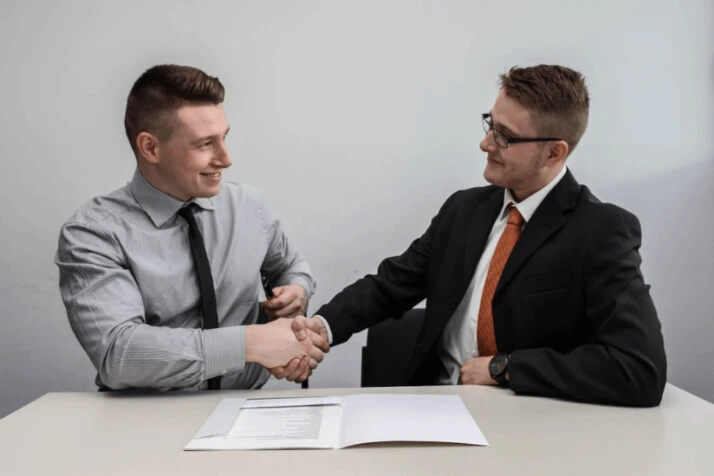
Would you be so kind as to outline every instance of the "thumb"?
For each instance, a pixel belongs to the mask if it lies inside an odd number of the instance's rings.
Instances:
[[[292,329],[295,334],[296,338],[300,341],[306,340],[307,335],[306,331],[307,327],[305,318],[301,316],[291,319],[291,325]]]
[[[280,286],[272,289],[274,297],[277,297],[281,295],[285,290],[285,286]]]

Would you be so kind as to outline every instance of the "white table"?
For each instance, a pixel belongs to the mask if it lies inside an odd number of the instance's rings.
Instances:
[[[714,405],[669,384],[660,407],[648,409],[609,407],[530,397],[519,397],[504,389],[478,386],[363,389],[323,389],[244,392],[176,392],[159,395],[136,395],[97,393],[50,393],[0,420],[0,475],[150,475],[195,476],[224,474],[237,476],[286,475],[404,474],[537,475],[714,475]],[[338,395],[381,392],[459,394],[492,446],[480,447],[433,444],[384,444],[338,450],[237,451],[187,452],[181,451],[222,397],[241,396],[279,396]]]

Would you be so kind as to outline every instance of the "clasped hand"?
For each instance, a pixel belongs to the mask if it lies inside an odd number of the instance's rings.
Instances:
[[[285,378],[291,381],[301,382],[308,378],[324,357],[324,353],[329,352],[329,345],[326,337],[326,331],[322,334],[312,330],[315,326],[308,323],[314,319],[307,319],[302,315],[292,319],[280,318],[266,324],[251,325],[246,328],[246,361],[256,362],[269,369],[276,378]]]
[[[324,353],[329,352],[328,335],[326,329],[319,318],[307,318],[304,316],[299,316],[290,320],[292,330],[296,339],[302,342],[311,341],[313,345]],[[274,367],[269,369],[271,374],[278,379],[285,379],[289,381],[301,382],[309,377],[322,359],[316,362],[309,359],[299,358],[296,357],[280,366]]]

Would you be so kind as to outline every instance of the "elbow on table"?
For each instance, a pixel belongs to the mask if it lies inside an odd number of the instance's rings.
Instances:
[[[633,406],[642,407],[653,407],[658,406],[661,402],[666,384],[667,374],[667,369],[666,360],[663,353],[655,362],[651,361],[644,365],[638,376],[630,380],[628,384],[630,388],[628,392],[630,401],[627,403]]]

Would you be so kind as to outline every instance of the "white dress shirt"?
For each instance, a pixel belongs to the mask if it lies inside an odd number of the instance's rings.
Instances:
[[[511,203],[516,207],[524,219],[524,228],[543,200],[565,175],[568,167],[563,167],[560,173],[547,185],[526,199],[517,203],[509,189],[505,189],[503,206],[493,226],[469,287],[445,328],[438,346],[437,352],[444,368],[438,380],[439,385],[457,384],[461,368],[468,359],[479,356],[477,341],[476,337],[478,316],[484,286],[490,264],[499,240],[506,227],[508,216],[507,208]]]

